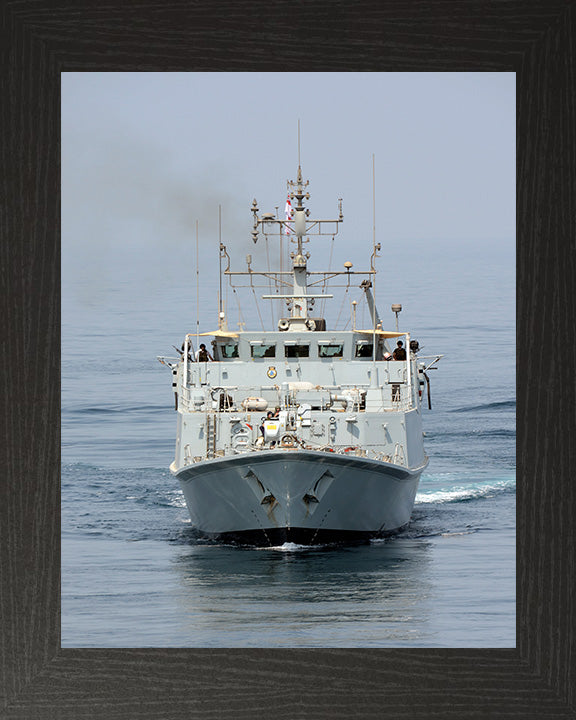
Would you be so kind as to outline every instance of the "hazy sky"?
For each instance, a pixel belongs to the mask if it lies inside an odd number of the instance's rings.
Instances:
[[[297,122],[301,127],[301,166],[309,185],[311,216],[336,217],[339,197],[343,198],[344,221],[334,262],[350,259],[358,269],[368,267],[373,227],[372,154],[376,165],[376,239],[383,244],[384,264],[399,248],[445,252],[446,248],[515,247],[515,74],[503,73],[63,73],[62,78],[62,246],[63,284],[104,285],[122,273],[155,285],[172,282],[184,273],[194,274],[196,224],[198,220],[203,274],[217,274],[218,204],[222,205],[223,240],[234,257],[243,258],[247,252],[262,260],[263,245],[252,245],[250,205],[256,197],[261,211],[284,210],[287,179],[295,178],[298,163]],[[326,240],[311,245],[311,269],[325,266]]]

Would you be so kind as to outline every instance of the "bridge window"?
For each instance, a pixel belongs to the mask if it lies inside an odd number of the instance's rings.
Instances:
[[[275,357],[276,344],[251,344],[251,354],[252,358],[271,358]]]
[[[360,358],[373,357],[373,344],[366,341],[358,341],[356,347],[355,356]]]
[[[285,358],[292,358],[309,357],[309,352],[310,348],[309,344],[285,344]]]
[[[331,344],[319,344],[318,349],[320,358],[332,358],[343,357],[343,344],[329,343]]]
[[[239,357],[238,345],[234,343],[230,344],[224,344],[219,346],[220,355],[222,359],[230,359]]]

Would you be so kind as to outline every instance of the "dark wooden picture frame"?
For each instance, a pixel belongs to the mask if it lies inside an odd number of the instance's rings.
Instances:
[[[574,329],[576,114],[576,5],[574,0],[450,0],[341,3],[197,3],[187,0],[93,3],[83,0],[5,0],[1,7],[0,246],[2,397],[0,420],[0,719],[163,718],[406,718],[576,718],[574,483],[575,370]],[[60,75],[63,71],[485,71],[517,73],[518,369],[517,381],[518,503],[517,648],[508,650],[443,649],[385,650],[225,650],[191,649],[61,650],[60,645],[60,431],[60,248]]]

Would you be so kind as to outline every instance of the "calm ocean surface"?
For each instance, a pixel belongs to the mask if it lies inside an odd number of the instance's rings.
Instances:
[[[405,286],[376,292],[381,313],[392,328],[391,302],[403,302],[400,329],[410,329],[426,354],[445,353],[437,371],[431,372],[432,411],[424,410],[425,444],[431,461],[422,479],[410,528],[397,537],[357,547],[304,547],[289,545],[271,549],[239,548],[199,540],[192,529],[178,484],[168,471],[173,452],[176,419],[169,371],[157,362],[156,355],[168,355],[195,323],[195,287],[192,267],[185,280],[162,282],[125,265],[92,283],[63,269],[62,344],[62,646],[71,647],[515,647],[515,395],[514,252],[495,243],[474,248],[420,248],[420,267],[407,254],[405,263],[413,269]],[[201,329],[210,330],[215,316],[213,298],[203,313],[211,313]],[[203,297],[215,297],[209,287],[203,289]]]

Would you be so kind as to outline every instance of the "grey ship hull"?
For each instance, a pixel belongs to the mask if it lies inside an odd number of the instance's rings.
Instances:
[[[180,481],[193,526],[203,535],[221,540],[270,546],[291,542],[302,544],[319,544],[329,542],[359,542],[396,533],[408,524],[421,473],[426,465],[412,469],[365,458],[297,449],[250,452],[196,463],[177,470],[170,468]]]

